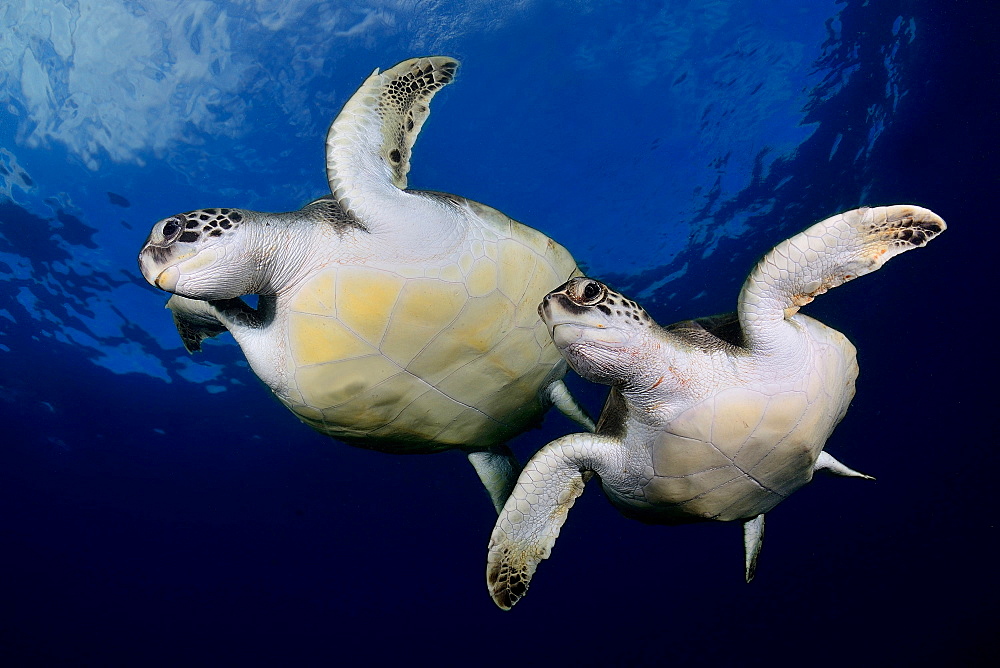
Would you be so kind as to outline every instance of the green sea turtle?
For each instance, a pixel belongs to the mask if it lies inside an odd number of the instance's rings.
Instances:
[[[612,386],[595,434],[573,434],[552,441],[529,459],[499,517],[489,545],[487,584],[496,603],[507,610],[524,595],[538,562],[548,557],[569,510],[591,476],[598,475],[608,499],[626,516],[660,525],[712,520],[743,522],[746,581],[752,578],[762,538],[764,514],[811,479],[815,470],[866,478],[822,451],[827,439],[843,417],[854,394],[858,370],[855,347],[840,332],[796,311],[820,293],[879,268],[894,255],[924,245],[946,228],[942,218],[917,206],[898,205],[854,210],[828,218],[778,245],[757,264],[742,287],[736,313],[687,321],[663,328],[654,323],[641,307],[597,281],[578,276],[546,296],[539,309],[556,344],[573,369],[588,380]]]
[[[561,382],[567,368],[536,313],[536,304],[549,289],[580,273],[570,253],[548,237],[487,206],[454,195],[406,189],[412,145],[429,114],[430,98],[453,79],[458,62],[445,56],[409,59],[384,72],[375,71],[349,100],[330,127],[326,142],[327,174],[331,193],[291,213],[265,213],[233,208],[204,209],[175,215],[156,223],[138,257],[146,281],[175,295],[168,303],[187,350],[199,350],[203,339],[229,330],[240,345],[254,372],[293,413],[318,431],[357,446],[389,452],[420,453],[455,448],[465,450],[499,510],[521,468],[504,442],[533,424],[552,403],[586,427],[594,428]],[[239,297],[260,295],[255,309]]]

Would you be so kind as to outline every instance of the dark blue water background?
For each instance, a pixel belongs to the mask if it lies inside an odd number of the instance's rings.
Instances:
[[[310,665],[343,662],[518,666],[607,665],[966,665],[997,660],[996,471],[993,201],[997,188],[998,64],[991,38],[998,19],[987,3],[904,1],[417,3],[306,3],[108,2],[101,8],[13,0],[0,9],[0,434],[0,655],[20,665]],[[410,186],[450,191],[490,204],[560,240],[592,274],[637,297],[660,322],[730,310],[747,269],[771,245],[830,213],[864,204],[911,202],[934,208],[952,226],[941,239],[817,300],[806,311],[843,331],[858,345],[861,369],[857,397],[827,449],[878,482],[819,478],[772,512],[756,581],[743,583],[740,529],[735,525],[649,527],[620,517],[593,484],[575,506],[549,561],[541,563],[529,596],[510,614],[496,610],[484,585],[485,548],[495,515],[461,454],[403,457],[356,450],[312,433],[276,403],[252,375],[228,336],[194,358],[184,353],[159,294],[138,276],[134,257],[153,221],[203,205],[290,211],[325,191],[321,140],[327,123],[370,70],[436,51],[464,61],[457,83],[440,93],[414,153]],[[574,426],[556,414],[512,444],[522,457]],[[573,378],[573,389],[596,412],[604,390]]]

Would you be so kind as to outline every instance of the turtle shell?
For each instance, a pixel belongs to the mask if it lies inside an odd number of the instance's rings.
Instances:
[[[858,369],[855,348],[842,334],[805,315],[793,317],[806,331],[811,350],[805,371],[767,380],[751,373],[755,380],[716,391],[680,413],[657,435],[651,449],[652,459],[640,482],[642,498],[657,509],[659,522],[687,522],[701,519],[744,520],[766,512],[811,479],[815,463],[832,431],[843,417],[853,396]],[[755,364],[750,356],[740,362],[749,366]]]
[[[299,418],[326,435],[367,447],[394,445],[399,451],[426,452],[464,446],[485,447],[505,441],[537,420],[545,409],[538,392],[554,378],[561,376],[566,367],[537,314],[537,303],[546,292],[579,272],[570,254],[550,238],[486,206],[472,203],[484,225],[474,226],[463,246],[436,264],[400,265],[387,260],[329,265],[316,272],[290,299],[284,322],[285,382],[275,393]]]

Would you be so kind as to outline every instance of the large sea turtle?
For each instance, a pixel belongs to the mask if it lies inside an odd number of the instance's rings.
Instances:
[[[489,545],[487,584],[496,603],[507,610],[524,595],[537,564],[548,556],[570,508],[591,476],[597,474],[608,497],[624,515],[654,524],[676,524],[708,520],[743,522],[746,581],[752,578],[762,538],[764,514],[811,479],[815,470],[824,469],[835,474],[865,477],[822,451],[826,441],[845,413],[854,393],[858,370],[855,347],[839,332],[796,311],[820,293],[879,268],[894,255],[924,245],[946,228],[942,218],[917,206],[898,205],[854,210],[828,218],[778,245],[756,265],[741,289],[737,313],[681,322],[666,328],[656,325],[639,305],[590,278],[576,277],[546,296],[539,309],[557,346],[575,371],[587,379],[612,386],[595,434],[572,434],[549,443],[529,460],[500,514]]]
[[[138,257],[146,281],[175,295],[168,303],[187,350],[199,350],[203,339],[229,330],[240,345],[255,373],[297,417],[322,433],[358,446],[389,452],[430,452],[454,448],[465,450],[499,510],[520,468],[504,441],[532,425],[552,403],[586,427],[594,428],[561,382],[566,367],[535,310],[544,293],[580,273],[571,255],[552,239],[487,206],[454,195],[406,189],[411,149],[429,113],[430,98],[453,78],[458,62],[445,56],[408,59],[383,73],[376,70],[350,99],[330,127],[326,142],[327,174],[331,193],[291,213],[265,213],[233,208],[211,208],[174,215],[156,223]],[[260,295],[255,309],[240,297]]]

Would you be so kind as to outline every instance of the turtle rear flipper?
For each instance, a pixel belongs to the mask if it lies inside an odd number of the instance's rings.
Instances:
[[[814,466],[814,471],[824,471],[836,476],[851,477],[855,477],[870,480],[876,480],[873,476],[868,475],[855,470],[843,464],[825,451],[820,453]]]
[[[507,445],[500,445],[488,450],[471,451],[467,453],[467,458],[474,468],[490,497],[496,511],[500,513],[516,482],[522,466]]]
[[[743,522],[744,545],[745,551],[745,579],[747,583],[751,582],[755,574],[758,559],[762,544],[764,529],[765,515],[762,513],[752,518]]]

